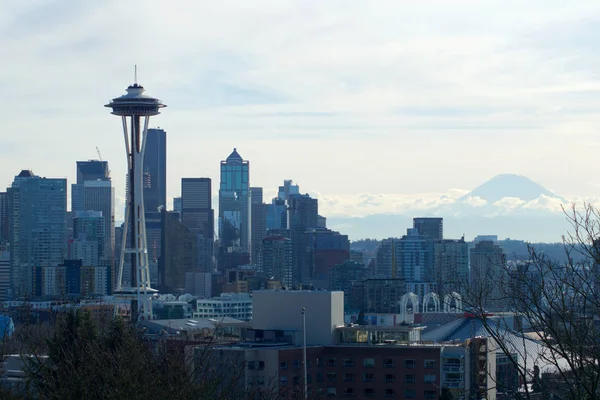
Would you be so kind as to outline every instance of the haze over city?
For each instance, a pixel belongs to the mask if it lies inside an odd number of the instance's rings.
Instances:
[[[110,165],[117,197],[124,198],[125,163],[119,127],[102,106],[133,81],[133,65],[138,64],[140,83],[170,106],[167,112],[152,122],[168,131],[168,200],[179,195],[180,177],[207,176],[218,182],[218,165],[236,146],[244,158],[251,161],[251,185],[265,187],[265,198],[273,197],[283,178],[293,179],[303,191],[319,198],[320,212],[329,217],[358,216],[432,208],[445,204],[499,174],[512,173],[526,176],[569,201],[595,200],[599,193],[595,170],[598,140],[594,135],[598,102],[597,55],[594,47],[600,3],[581,0],[576,8],[562,1],[524,2],[431,1],[420,4],[393,1],[379,2],[376,8],[362,1],[302,2],[177,2],[135,1],[121,2],[33,1],[0,4],[0,19],[6,63],[0,68],[4,101],[0,111],[3,123],[0,151],[0,180],[5,187],[25,167],[44,176],[74,178],[73,160],[97,158],[96,145]],[[559,241],[561,231],[552,234]],[[548,207],[556,211],[556,201]]]

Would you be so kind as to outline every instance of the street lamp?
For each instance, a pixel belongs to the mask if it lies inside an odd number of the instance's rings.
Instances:
[[[305,307],[302,307],[302,313],[301,311],[303,322],[303,353],[304,375],[304,399],[306,400],[308,398],[307,383],[307,360],[306,347],[307,343],[306,338],[306,320]]]

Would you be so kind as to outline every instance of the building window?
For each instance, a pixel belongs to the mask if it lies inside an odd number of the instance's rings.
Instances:
[[[385,382],[388,383],[392,383],[396,381],[396,378],[394,373],[386,373],[385,376]]]
[[[375,379],[375,374],[373,373],[364,373],[364,377],[363,378],[364,382],[373,382]]]
[[[326,392],[327,396],[329,397],[333,397],[337,396],[337,391],[335,387],[327,387]]]
[[[436,374],[425,374],[424,377],[424,382],[427,383],[432,383],[436,382]]]
[[[352,373],[345,373],[344,376],[344,381],[349,382],[354,382],[355,380],[355,375]]]
[[[386,388],[385,391],[385,397],[388,398],[394,398],[396,397],[396,393],[395,389],[391,388]]]
[[[404,382],[407,383],[414,383],[415,381],[415,374],[411,373],[405,373],[404,378]]]
[[[265,362],[263,361],[258,361],[258,370],[264,370],[265,366]]]
[[[363,366],[366,367],[374,367],[375,365],[375,360],[372,358],[365,358],[363,361]]]
[[[323,373],[319,372],[317,374],[317,382],[323,382],[324,378],[323,380]]]
[[[327,381],[331,382],[335,382],[337,378],[337,374],[332,372],[328,372],[327,375]]]
[[[307,382],[308,384],[312,383],[312,378],[311,374],[307,374]]]
[[[424,391],[424,398],[427,399],[436,399],[437,395],[436,390],[434,389],[428,389]]]
[[[280,379],[280,385],[282,386],[286,386],[288,382],[287,377],[285,376],[281,376]]]
[[[344,367],[354,367],[354,359],[350,358],[345,358],[344,361]]]
[[[395,361],[392,359],[385,359],[384,364],[386,368],[394,368],[395,366]]]
[[[296,369],[300,368],[300,360],[294,360],[293,363],[294,368],[296,368]]]
[[[280,361],[280,370],[287,370],[288,366],[287,367],[287,363],[286,361],[282,361],[281,363]]]
[[[355,392],[354,388],[345,388],[344,395],[346,397],[353,397],[355,396]]]
[[[404,392],[404,397],[407,398],[415,398],[416,396],[416,391],[413,389],[405,389]]]
[[[317,358],[317,367],[323,367],[324,365],[324,360],[321,358]]]
[[[375,395],[375,390],[372,388],[365,388],[364,387],[363,392],[364,397],[374,397]]]
[[[332,367],[336,366],[336,359],[333,357],[328,357],[327,360],[327,366]]]
[[[256,362],[254,361],[249,361],[248,364],[248,369],[251,370],[255,370],[256,368]]]
[[[436,360],[434,359],[428,359],[424,361],[424,367],[427,369],[432,369],[436,368]]]
[[[311,368],[312,366],[312,362],[309,360],[306,361],[307,365],[307,368]]]
[[[404,367],[412,369],[416,367],[416,361],[413,359],[405,359],[404,363]]]

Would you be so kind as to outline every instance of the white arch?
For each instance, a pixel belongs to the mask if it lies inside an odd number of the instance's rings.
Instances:
[[[413,313],[418,312],[419,308],[419,301],[418,297],[415,293],[411,292],[405,294],[401,297],[400,304],[400,312],[403,318],[406,319],[408,302],[410,301],[412,305]]]
[[[433,301],[434,308],[433,312],[439,313],[440,311],[440,299],[438,294],[434,292],[430,292],[425,295],[423,299],[422,310],[423,314],[428,312],[428,305],[431,299]]]
[[[462,298],[460,294],[456,292],[451,292],[451,293],[444,296],[444,312],[446,313],[450,313],[451,311],[451,306],[454,299],[455,311],[453,312],[460,313],[462,310]]]

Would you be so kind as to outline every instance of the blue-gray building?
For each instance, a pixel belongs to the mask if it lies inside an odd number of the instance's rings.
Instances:
[[[63,261],[65,254],[65,243],[67,191],[67,179],[44,178],[34,175],[31,171],[23,170],[14,180],[11,187],[7,189],[9,216],[9,240],[11,251],[11,260],[10,267],[12,298],[24,298],[32,295],[33,273],[33,268],[38,267],[58,265]]]
[[[162,206],[166,207],[166,148],[166,131],[159,128],[154,129],[150,128],[147,132],[143,165],[143,174],[144,178],[143,187],[143,199],[145,212],[159,212],[158,208]]]
[[[225,161],[221,161],[220,170],[219,205],[219,239],[221,247],[227,252],[242,252],[249,253],[250,249],[251,236],[250,227],[250,203],[249,162],[241,157],[235,148]]]

